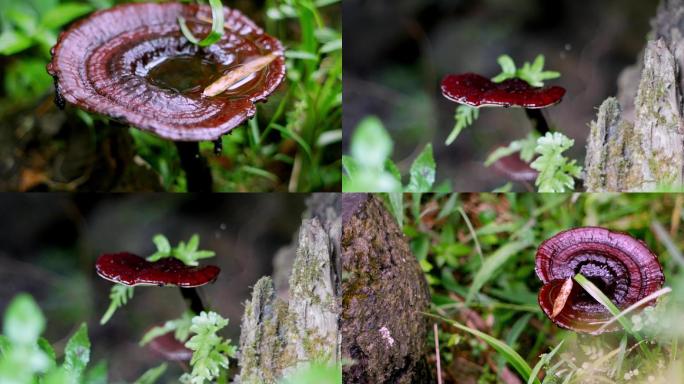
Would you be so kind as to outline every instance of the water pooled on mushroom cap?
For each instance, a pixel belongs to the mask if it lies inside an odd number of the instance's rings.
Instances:
[[[486,106],[501,106],[505,107],[516,106],[531,109],[547,108],[560,102],[565,93],[565,89],[557,86],[540,88],[533,87],[523,80],[516,78],[506,80],[500,83],[494,83],[490,79],[474,73],[449,75],[444,78],[441,86],[443,95],[450,100],[475,107]]]
[[[151,131],[168,139],[182,141],[216,140],[254,115],[256,109],[254,103],[263,100],[274,91],[284,79],[285,69],[282,44],[238,11],[225,8],[226,29],[224,37],[218,43],[202,49],[187,41],[180,31],[176,18],[183,16],[195,35],[207,34],[210,29],[211,7],[173,3],[137,3],[117,6],[94,14],[73,26],[61,36],[54,50],[52,62],[48,66],[48,70],[56,79],[58,91],[66,101],[86,110],[116,118],[142,129]],[[268,66],[216,97],[202,97],[202,90],[214,81],[247,61],[274,52],[280,56]]]
[[[581,227],[561,232],[541,244],[537,252],[535,271],[544,284],[538,296],[540,307],[558,326],[576,331],[594,334],[621,329],[618,322],[604,329],[599,328],[613,317],[608,310],[595,300],[578,284],[574,284],[563,310],[556,316],[552,316],[554,303],[559,296],[563,283],[578,273],[582,274],[604,292],[617,307],[623,309],[633,304],[661,288],[664,282],[664,275],[656,256],[648,249],[644,243],[626,234],[595,227]]]

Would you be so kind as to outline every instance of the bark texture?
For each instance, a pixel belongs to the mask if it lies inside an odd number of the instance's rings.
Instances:
[[[648,191],[684,187],[684,109],[682,103],[683,84],[681,74],[684,62],[684,0],[663,0],[652,23],[651,39],[647,44],[641,59],[636,65],[625,70],[620,76],[618,98],[608,98],[600,107],[597,120],[591,123],[591,129],[587,147],[585,186],[589,192],[616,191]]]
[[[234,382],[248,384],[274,383],[312,361],[339,363],[341,336],[339,332],[340,303],[339,298],[338,253],[341,228],[337,195],[325,196],[314,196],[310,201],[309,218],[304,219],[297,238],[295,256],[291,266],[288,291],[284,299],[277,296],[273,281],[270,277],[263,277],[254,286],[251,300],[246,303],[241,328],[239,365],[240,373]],[[320,215],[313,211],[313,206],[325,214]],[[284,268],[289,269],[288,263],[284,262]]]
[[[430,299],[426,281],[418,263],[394,218],[377,198],[363,194],[343,195],[342,248],[342,260],[344,269],[341,330],[343,359],[352,361],[343,368],[344,383],[432,383],[432,377],[425,359],[428,322],[422,312],[427,311]]]

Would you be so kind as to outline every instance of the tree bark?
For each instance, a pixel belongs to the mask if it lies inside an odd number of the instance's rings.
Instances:
[[[334,364],[340,363],[340,348],[339,317],[340,313],[339,286],[339,246],[341,227],[339,213],[338,195],[313,196],[309,203],[310,208],[299,230],[289,281],[289,289],[284,299],[277,296],[273,281],[270,277],[263,277],[254,286],[251,300],[246,303],[241,328],[239,364],[241,372],[234,382],[246,384],[276,383],[282,378],[311,362],[327,362]],[[285,262],[283,268],[289,270],[289,263]]]
[[[625,70],[620,76],[618,98],[609,98],[600,106],[597,120],[592,122],[587,148],[585,185],[588,192],[617,191],[650,191],[684,187],[684,108],[682,104],[682,91],[684,87],[681,71],[684,65],[684,0],[663,0],[652,23],[651,39],[647,44],[641,60],[636,65]]]
[[[394,218],[377,198],[363,194],[343,195],[342,243],[342,261],[344,270],[341,326],[343,359],[353,362],[343,367],[344,383],[397,383],[429,383],[433,381],[425,358],[428,323],[423,312],[428,311],[430,299],[427,284],[417,260],[410,250],[408,242]]]

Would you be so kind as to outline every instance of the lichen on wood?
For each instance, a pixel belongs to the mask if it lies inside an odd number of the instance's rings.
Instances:
[[[432,383],[432,376],[425,359],[428,321],[423,312],[428,310],[430,299],[426,281],[415,256],[411,252],[407,240],[393,217],[377,198],[362,193],[343,196],[342,244],[342,258],[344,274],[342,285],[342,359],[352,361],[343,367],[344,383]]]
[[[585,186],[589,192],[614,191],[652,191],[662,188],[682,188],[684,161],[684,126],[682,120],[681,91],[679,84],[679,68],[672,53],[663,38],[647,43],[644,55],[643,66],[637,94],[634,100],[634,113],[630,116],[623,115],[619,104],[615,98],[609,98],[600,106],[597,120],[591,124],[591,129],[587,147]]]
[[[255,284],[251,300],[246,303],[242,322],[239,355],[240,375],[235,379],[235,383],[252,384],[274,383],[305,365],[314,362],[339,363],[340,349],[339,317],[338,282],[335,258],[335,241],[339,241],[339,236],[331,235],[335,227],[334,223],[322,224],[318,218],[304,220],[299,231],[296,254],[289,282],[289,290],[287,302],[276,296],[273,282],[270,277],[264,277]]]

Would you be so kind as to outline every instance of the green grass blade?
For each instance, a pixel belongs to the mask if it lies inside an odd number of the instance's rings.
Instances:
[[[525,381],[530,380],[532,369],[519,354],[504,342],[476,329],[471,328],[449,319],[439,316],[431,314],[426,314],[428,315],[441,320],[461,330],[480,338],[484,341],[504,357],[509,364],[518,372]],[[536,384],[540,384],[540,381],[536,377],[532,377],[531,383]]]
[[[484,262],[476,274],[470,287],[466,298],[466,302],[468,305],[474,297],[487,282],[494,277],[503,264],[507,262],[512,257],[532,244],[527,238],[522,240],[510,242],[496,250],[493,254],[484,260]]]
[[[540,372],[542,367],[550,361],[552,357],[556,354],[563,344],[565,340],[563,340],[549,353],[544,355],[534,367],[527,382],[529,384],[533,384],[537,378],[538,373]]]
[[[626,331],[635,336],[640,342],[642,339],[638,333],[634,331],[631,323],[627,318],[619,316],[620,315],[620,311],[610,299],[594,284],[581,274],[577,273],[574,278],[582,287],[588,293],[611,313],[620,323]]]

